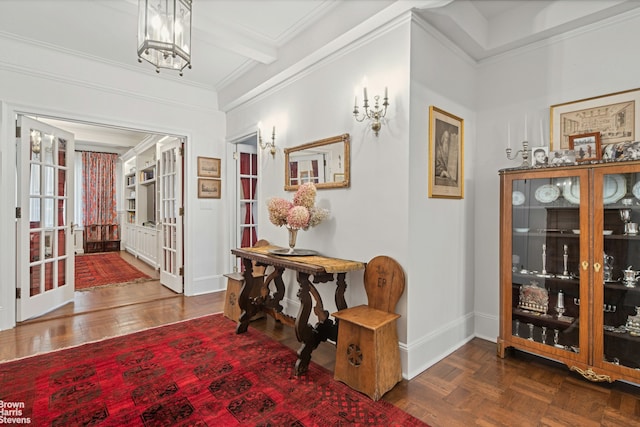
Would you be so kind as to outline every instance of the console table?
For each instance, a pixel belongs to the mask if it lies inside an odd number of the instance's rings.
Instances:
[[[246,332],[250,321],[258,311],[263,311],[278,320],[295,328],[296,336],[301,345],[295,367],[296,376],[307,372],[312,352],[322,341],[337,339],[337,325],[329,316],[329,312],[324,309],[321,297],[315,285],[321,283],[336,282],[335,301],[338,310],[348,308],[344,297],[346,286],[346,272],[364,270],[366,263],[339,259],[316,255],[308,256],[290,256],[274,255],[269,252],[275,249],[283,249],[277,246],[269,245],[260,247],[232,249],[232,253],[241,258],[245,269],[243,275],[245,280],[239,297],[238,304],[242,311],[236,330],[237,334]],[[297,281],[300,287],[297,295],[301,304],[296,318],[283,314],[281,302],[285,293],[285,284],[281,276],[286,269],[295,271]],[[265,278],[253,276],[253,263],[260,266],[270,266],[274,269]],[[308,323],[312,308],[319,321],[314,327]],[[258,293],[253,291],[255,286],[261,287],[262,291]],[[269,286],[273,281],[275,288],[273,293]],[[261,295],[253,298],[249,296],[257,294]],[[313,306],[312,296],[315,301]]]

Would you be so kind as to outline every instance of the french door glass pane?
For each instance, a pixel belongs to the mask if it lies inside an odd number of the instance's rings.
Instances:
[[[66,259],[62,259],[57,262],[58,268],[58,287],[60,287],[66,285]]]
[[[67,164],[67,142],[63,139],[59,138],[58,141],[58,164],[61,166],[66,166]]]
[[[40,295],[41,291],[41,274],[42,264],[37,264],[30,267],[30,296]]]

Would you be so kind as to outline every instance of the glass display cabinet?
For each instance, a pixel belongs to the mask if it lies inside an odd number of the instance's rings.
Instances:
[[[507,348],[512,347],[560,361],[590,381],[611,381],[620,379],[640,383],[640,236],[638,228],[640,221],[640,162],[617,162],[534,169],[507,169],[500,171],[501,188],[500,291],[500,334],[498,338],[498,355],[503,358]]]

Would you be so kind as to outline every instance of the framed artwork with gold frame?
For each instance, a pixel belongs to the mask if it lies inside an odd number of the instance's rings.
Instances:
[[[434,106],[429,106],[429,164],[428,197],[433,198],[445,198],[462,199],[464,194],[464,120]]]
[[[551,150],[570,149],[569,136],[574,135],[579,135],[588,133],[599,132],[602,146],[636,140],[640,135],[640,110],[638,106],[640,102],[640,88],[629,90],[550,106],[550,122],[551,126],[550,145]]]
[[[197,156],[197,175],[200,177],[217,178],[221,178],[221,159],[217,158],[205,157]]]
[[[217,179],[202,178],[198,178],[198,198],[202,198],[221,199],[221,180]]]

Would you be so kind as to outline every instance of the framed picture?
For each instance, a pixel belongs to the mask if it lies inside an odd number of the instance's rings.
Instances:
[[[464,120],[433,106],[429,106],[429,165],[428,196],[432,198],[452,198],[463,199],[464,169],[463,159],[464,137]]]
[[[544,166],[548,164],[548,155],[549,151],[547,147],[543,146],[540,146],[531,148],[532,154],[532,166],[537,167]]]
[[[607,161],[616,160],[614,161],[623,160],[636,160],[640,159],[640,141],[635,141],[631,142],[625,142],[613,144],[610,144],[604,147],[602,151],[602,159]]]
[[[552,105],[550,109],[550,119],[551,127],[550,146],[552,150],[569,149],[569,136],[597,132],[601,134],[601,146],[629,141],[635,141],[640,134],[640,113],[638,106],[640,99],[640,88],[561,104]]]
[[[562,165],[575,163],[575,154],[573,150],[566,149],[568,150],[555,150],[550,152],[548,158],[548,165]]]
[[[199,156],[197,159],[197,173],[199,177],[221,178],[221,161],[219,158],[201,157]]]
[[[573,135],[569,136],[569,141],[570,149],[574,151],[576,162],[582,162],[595,160],[599,160],[601,157],[600,153],[601,149],[601,145],[600,132],[586,133],[588,134]]]
[[[221,199],[221,180],[217,179],[198,178],[198,198],[206,198]]]

